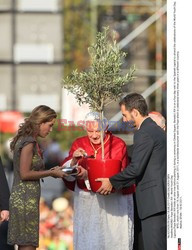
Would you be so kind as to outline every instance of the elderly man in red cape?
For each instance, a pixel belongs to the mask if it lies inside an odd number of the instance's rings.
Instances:
[[[69,189],[74,191],[74,250],[81,250],[100,249],[104,250],[111,249],[128,250],[132,250],[133,246],[134,223],[133,218],[133,202],[132,193],[135,191],[133,186],[127,189],[112,193],[109,195],[105,196],[92,192],[90,188],[87,172],[87,167],[85,155],[93,156],[97,159],[101,159],[101,133],[98,129],[99,117],[98,113],[89,113],[86,117],[86,125],[89,120],[93,126],[86,126],[87,136],[76,139],[72,145],[68,157],[64,160],[63,165],[67,167],[73,166],[78,163],[80,172],[77,177],[71,176],[65,177],[64,182]],[[104,145],[105,159],[114,159],[122,161],[122,171],[128,164],[128,157],[125,142],[106,130],[104,132]]]

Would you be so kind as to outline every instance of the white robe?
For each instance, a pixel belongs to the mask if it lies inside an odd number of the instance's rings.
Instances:
[[[81,189],[80,190],[76,184],[74,195],[74,249],[77,250],[133,250],[134,222],[133,199],[132,194],[128,195],[123,195],[120,193],[113,193],[106,196],[98,194],[91,192],[86,192]]]
[[[123,195],[121,191],[105,196],[91,192],[87,192],[81,189],[77,186],[77,182],[75,178],[71,176],[64,178],[69,181],[66,184],[70,189],[74,190],[74,250],[132,250],[133,246],[134,222],[133,200],[132,195]],[[110,138],[105,145],[105,159],[114,159],[122,161],[122,168],[125,168],[128,164],[126,145],[120,138],[116,137],[109,133]],[[79,147],[85,149],[88,155],[94,155],[94,151],[87,136],[76,139],[71,148],[68,157],[64,160],[64,164],[66,167],[70,167],[70,160],[73,156],[73,154]],[[101,151],[100,149],[96,155],[97,159],[101,159]],[[88,190],[89,189],[87,181],[84,182]],[[86,167],[84,162],[80,162],[84,168]],[[72,185],[69,185],[70,181]]]

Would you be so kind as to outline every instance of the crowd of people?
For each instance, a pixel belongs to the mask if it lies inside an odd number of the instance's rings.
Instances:
[[[38,250],[72,250],[73,248],[73,211],[72,204],[68,203],[66,198],[59,200],[60,204],[54,206],[54,200],[51,207],[47,205],[46,201],[42,198],[40,200],[40,224],[39,233],[40,235],[39,246]]]

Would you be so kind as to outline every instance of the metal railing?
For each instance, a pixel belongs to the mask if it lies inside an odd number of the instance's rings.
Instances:
[[[165,74],[155,82],[141,94],[144,98],[146,98],[150,96],[150,95],[164,84],[166,83],[167,78],[167,74]],[[120,110],[117,114],[112,117],[109,121],[113,121],[114,122],[118,121],[122,118],[122,114]],[[127,95],[122,96],[124,97]]]
[[[127,45],[133,40],[140,34],[145,30],[152,24],[159,19],[162,15],[166,13],[167,9],[167,5],[166,4],[162,7],[151,16],[145,21],[136,28],[129,34],[118,43],[118,44],[120,48],[121,49]]]

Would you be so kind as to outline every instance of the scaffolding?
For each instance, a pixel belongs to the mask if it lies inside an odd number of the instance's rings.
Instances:
[[[134,13],[140,15],[143,13],[148,13],[148,17],[143,20],[121,39],[118,43],[120,48],[124,50],[130,48],[139,37],[142,37],[142,35],[151,25],[155,25],[155,33],[153,34],[155,37],[155,67],[151,69],[148,65],[150,63],[145,63],[144,68],[138,68],[136,74],[139,79],[141,79],[141,84],[133,90],[139,92],[150,102],[150,97],[155,94],[154,103],[154,109],[160,112],[163,112],[162,107],[162,101],[163,97],[162,86],[166,86],[166,69],[163,63],[163,42],[165,35],[165,31],[162,30],[166,27],[164,22],[163,17],[165,17],[167,9],[166,3],[164,0],[144,1],[133,0],[129,1],[101,0],[91,0],[91,17],[93,30],[92,35],[92,39],[93,41],[98,28],[99,13],[98,8],[105,6],[107,7],[111,6],[113,9],[114,7],[127,8],[130,12],[136,12]],[[111,120],[116,121],[120,119],[121,117],[120,113],[118,113],[112,117]],[[141,87],[143,78],[147,78],[144,88]],[[132,55],[132,63],[136,59]],[[144,60],[149,60],[146,53],[146,59]],[[143,38],[143,45],[145,42]],[[164,115],[166,115],[165,112],[164,110]]]

